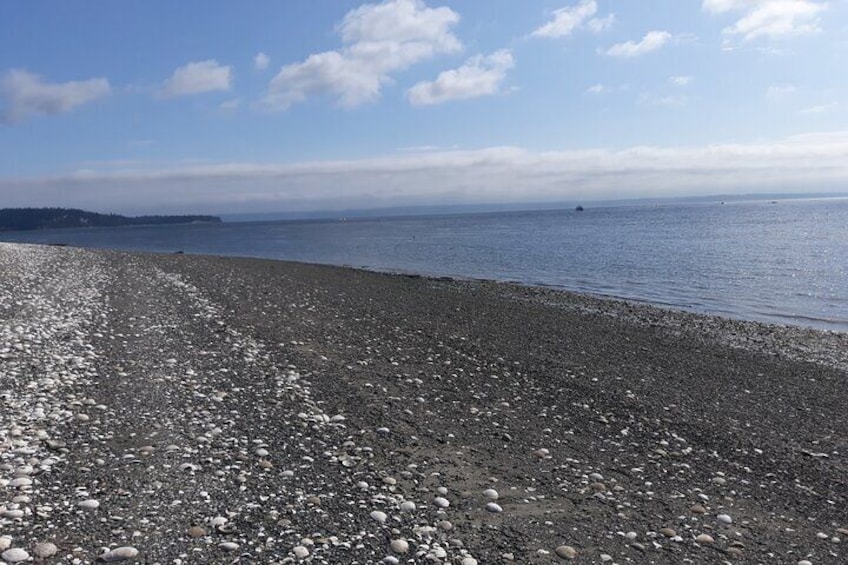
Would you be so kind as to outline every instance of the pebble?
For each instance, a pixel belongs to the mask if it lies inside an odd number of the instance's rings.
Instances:
[[[92,509],[96,509],[100,506],[100,502],[94,499],[90,499],[79,502],[78,507],[89,510]]]
[[[297,545],[299,546],[294,547],[292,551],[298,559],[304,559],[309,556],[310,552],[306,547],[302,545]]]
[[[724,524],[731,524],[732,522],[732,518],[727,514],[720,514],[716,516],[716,519],[720,522]]]
[[[191,526],[187,531],[188,535],[193,538],[197,538],[205,536],[207,534],[206,530],[202,527],[198,526]]]
[[[408,552],[409,546],[408,542],[404,539],[393,539],[390,544],[391,550],[396,553],[403,554]]]
[[[496,503],[492,502],[490,502],[485,505],[485,509],[489,512],[495,513],[499,513],[503,511],[502,507]]]
[[[499,493],[494,489],[490,489],[483,490],[483,496],[488,499],[494,501],[499,499]]]
[[[7,550],[2,553],[2,559],[7,562],[11,563],[15,563],[27,560],[31,557],[24,549],[18,548],[15,548]]]
[[[387,515],[384,512],[377,510],[371,512],[369,516],[381,524],[385,523],[387,519]]]
[[[560,557],[560,558],[572,560],[576,558],[577,554],[576,549],[570,546],[566,545],[560,545],[555,550],[556,555]]]
[[[695,504],[690,507],[690,511],[696,514],[705,514],[707,509],[703,506],[699,504]]]
[[[240,546],[236,543],[231,541],[220,542],[219,547],[221,548],[228,551],[233,551],[238,549],[239,547]]]
[[[812,565],[812,562],[808,560],[800,560],[797,565]]]
[[[40,558],[46,558],[50,557],[54,555],[58,552],[58,547],[54,544],[50,542],[37,543],[33,550],[35,555]]]
[[[405,501],[400,504],[400,510],[404,512],[414,512],[417,508],[415,503],[411,501]]]
[[[0,538],[0,551],[4,551],[10,548],[12,543],[12,538],[9,536],[5,535],[1,537]]]
[[[478,565],[478,562],[475,558],[471,557],[466,557],[461,561],[461,565]]]
[[[666,537],[671,538],[675,537],[677,534],[675,530],[671,528],[666,527],[661,529],[660,532],[662,534]]]
[[[124,546],[106,552],[99,557],[99,561],[110,562],[117,562],[132,559],[138,556],[139,552],[136,548],[129,546]]]
[[[443,497],[438,497],[434,498],[433,503],[438,507],[442,509],[448,508],[450,506],[450,502],[446,499]]]
[[[695,539],[696,542],[704,544],[710,544],[714,543],[714,538],[711,536],[707,534],[699,534]]]

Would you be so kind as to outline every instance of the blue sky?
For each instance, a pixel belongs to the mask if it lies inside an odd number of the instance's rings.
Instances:
[[[128,213],[193,211],[213,213],[358,208],[462,203],[535,202],[728,193],[848,192],[848,0],[494,0],[478,1],[392,0],[381,2],[282,0],[243,3],[211,1],[26,1],[0,4],[0,207],[59,205]]]

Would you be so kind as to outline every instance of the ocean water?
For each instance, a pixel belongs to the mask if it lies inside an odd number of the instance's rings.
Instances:
[[[848,331],[848,199],[819,199],[718,203],[646,205],[588,208],[584,211],[567,210],[367,219],[235,223],[16,232],[0,233],[0,239],[8,241],[59,243],[86,247],[258,257],[360,267],[382,271],[501,280],[559,288],[744,319]]]

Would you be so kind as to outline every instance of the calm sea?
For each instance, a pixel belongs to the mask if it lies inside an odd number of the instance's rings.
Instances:
[[[375,270],[513,281],[649,302],[659,305],[746,319],[848,331],[848,199],[820,199],[718,203],[650,205],[588,208],[584,211],[569,210],[369,219],[235,223],[0,233],[0,239],[11,241],[72,244],[76,246],[259,257],[361,267]]]

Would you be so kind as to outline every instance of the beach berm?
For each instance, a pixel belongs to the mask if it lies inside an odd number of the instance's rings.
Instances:
[[[0,556],[5,562],[272,563],[619,563],[647,564],[712,563],[845,564],[848,560],[848,335],[727,320],[545,289],[492,282],[415,277],[267,260],[89,250],[0,243]]]

